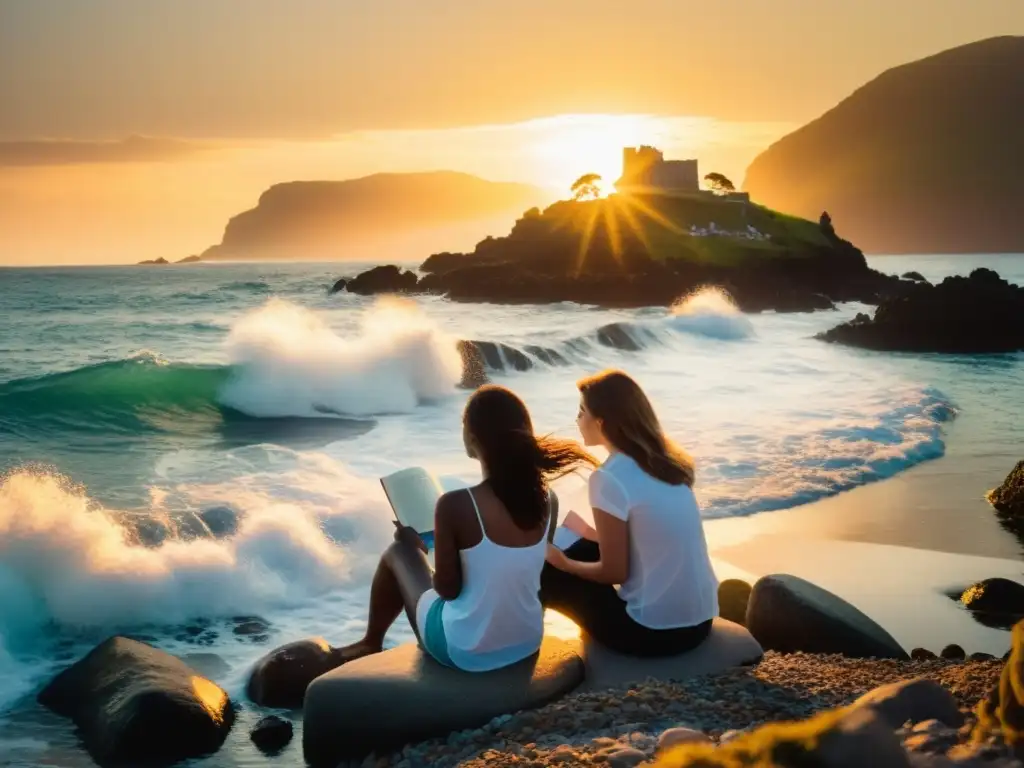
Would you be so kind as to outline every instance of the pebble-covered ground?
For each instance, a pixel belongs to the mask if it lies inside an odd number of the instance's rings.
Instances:
[[[669,728],[683,727],[702,732],[716,742],[734,735],[729,732],[772,721],[802,719],[824,709],[845,705],[882,684],[918,677],[934,678],[955,695],[962,708],[969,711],[997,683],[1003,661],[951,661],[942,659],[919,661],[864,660],[833,656],[768,653],[759,665],[681,682],[652,681],[631,687],[572,695],[542,708],[496,719],[482,728],[410,746],[400,753],[365,764],[409,768],[424,766],[512,766],[536,768],[543,766],[632,766],[651,758],[657,750],[659,736]]]

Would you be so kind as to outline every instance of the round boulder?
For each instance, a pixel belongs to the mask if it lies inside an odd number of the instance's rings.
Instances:
[[[878,624],[845,600],[810,582],[792,575],[778,574],[762,577],[754,585],[746,614],[747,628],[764,649],[787,653],[800,652],[829,654],[834,653],[856,658],[887,658],[905,660],[909,657],[896,640]]]
[[[255,726],[250,733],[250,738],[257,747],[266,754],[273,754],[279,752],[291,741],[293,734],[293,723],[275,715],[263,717]]]
[[[323,638],[311,638],[284,645],[272,651],[257,662],[251,674],[247,687],[247,695],[255,704],[266,707],[296,709],[302,707],[306,689],[315,678],[339,666],[342,662],[336,653]]]
[[[122,763],[134,766],[147,761],[172,762],[215,752],[222,745],[234,720],[234,711],[227,693],[181,660],[144,643],[122,637],[113,637],[102,643],[82,659],[55,677],[37,696],[42,705],[74,721],[88,751],[99,764]]]
[[[1024,618],[1024,585],[1008,579],[998,577],[983,580],[965,589],[960,597],[960,601],[981,623],[1006,629],[1010,628],[1018,621]]]
[[[721,582],[718,589],[719,617],[746,627],[746,612],[752,590],[751,584],[739,579],[728,579]]]
[[[949,644],[941,650],[940,655],[941,658],[949,660],[964,660],[966,657],[966,653],[962,647],[956,644]]]

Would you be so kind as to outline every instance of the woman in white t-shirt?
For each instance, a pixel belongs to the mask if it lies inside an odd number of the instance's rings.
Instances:
[[[717,582],[709,557],[698,504],[693,493],[694,469],[691,459],[664,435],[650,402],[638,384],[622,371],[606,371],[577,383],[582,399],[577,421],[586,445],[604,445],[610,456],[589,478],[589,497],[596,526],[564,552],[549,544],[541,584],[541,603],[568,616],[598,642],[618,652],[638,656],[669,656],[695,648],[707,637],[718,611]]]

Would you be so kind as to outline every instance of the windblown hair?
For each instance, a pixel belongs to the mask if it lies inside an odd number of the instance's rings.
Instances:
[[[603,434],[615,449],[629,456],[649,475],[668,484],[694,486],[695,470],[691,457],[663,433],[660,423],[647,396],[634,379],[620,370],[607,370],[593,376],[582,379],[577,383],[585,407],[592,416],[600,421]]]
[[[476,390],[465,407],[464,424],[476,444],[477,458],[482,461],[488,472],[487,482],[506,508],[518,528],[528,531],[534,529],[544,521],[548,506],[548,482],[587,465],[594,466],[599,462],[578,444],[572,441],[548,436],[536,436],[528,410],[520,398],[504,387],[488,385]]]

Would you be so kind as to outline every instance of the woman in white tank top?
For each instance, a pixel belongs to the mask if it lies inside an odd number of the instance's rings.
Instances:
[[[642,656],[675,655],[698,646],[708,635],[717,612],[717,581],[707,549],[699,508],[693,492],[694,470],[690,458],[663,434],[653,408],[639,385],[622,371],[607,371],[577,383],[582,398],[577,422],[586,445],[604,445],[610,457],[589,479],[589,498],[596,526],[586,537],[564,551],[548,547],[548,563],[542,575],[542,602],[572,619],[597,641],[621,653]]]
[[[381,651],[386,632],[404,608],[421,645],[437,662],[466,671],[485,671],[505,667],[537,652],[543,635],[543,609],[538,595],[547,542],[557,517],[557,505],[547,481],[573,471],[583,464],[595,465],[596,461],[573,441],[535,436],[528,410],[517,396],[503,387],[488,386],[478,389],[468,400],[463,417],[463,436],[468,455],[480,461],[484,481],[472,488],[449,492],[438,501],[435,513],[435,571],[431,571],[422,539],[410,528],[401,528],[382,557],[372,584],[368,625],[364,638],[338,651],[343,662]]]

